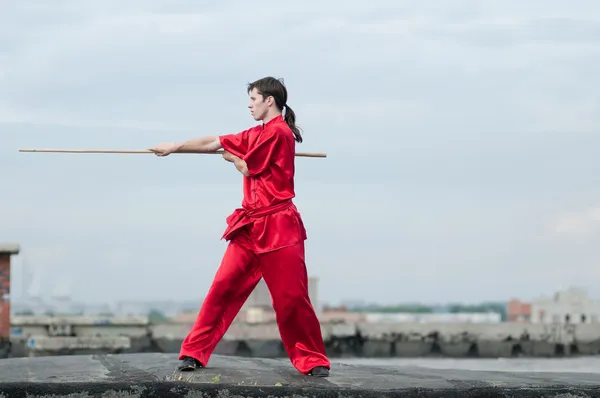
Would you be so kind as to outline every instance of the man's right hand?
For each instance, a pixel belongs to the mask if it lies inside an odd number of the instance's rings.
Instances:
[[[158,156],[163,157],[175,152],[180,148],[180,145],[176,143],[163,143],[151,148],[148,149],[153,152]]]

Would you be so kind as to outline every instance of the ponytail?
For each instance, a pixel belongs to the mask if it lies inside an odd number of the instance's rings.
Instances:
[[[284,119],[292,131],[295,137],[295,140],[299,143],[300,143],[304,140],[303,139],[301,135],[301,130],[298,126],[297,128],[295,121],[296,121],[296,117],[294,112],[286,103],[285,108],[285,114]]]

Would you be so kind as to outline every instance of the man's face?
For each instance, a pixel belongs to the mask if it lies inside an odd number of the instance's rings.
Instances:
[[[257,92],[256,87],[249,93],[250,101],[248,107],[250,110],[252,115],[255,120],[263,120],[267,115],[267,114],[271,100],[271,97],[265,100],[262,95]]]

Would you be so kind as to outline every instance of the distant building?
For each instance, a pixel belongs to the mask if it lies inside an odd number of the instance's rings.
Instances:
[[[249,308],[255,308],[272,307],[272,301],[270,293],[263,278],[261,279],[244,304],[242,308],[244,309]]]
[[[366,317],[364,313],[348,311],[346,307],[339,307],[335,308],[331,307],[324,307],[322,311],[318,315],[319,321],[323,323],[358,323],[366,321]]]
[[[244,309],[253,308],[272,308],[272,300],[269,289],[262,278],[254,290],[250,295],[242,308]],[[309,297],[315,310],[319,311],[318,302],[318,277],[308,277],[308,291]]]
[[[318,297],[318,286],[319,278],[317,277],[308,277],[308,294],[315,311],[319,312],[320,311],[320,307]]]
[[[570,324],[591,323],[596,324],[600,323],[600,301],[595,301],[591,300],[586,292],[582,289],[572,287],[566,290],[558,292],[551,298],[542,297],[532,301],[531,306],[531,323],[558,324]]]
[[[531,304],[522,302],[516,299],[513,299],[508,302],[507,309],[507,318],[508,322],[529,323],[531,320]]]

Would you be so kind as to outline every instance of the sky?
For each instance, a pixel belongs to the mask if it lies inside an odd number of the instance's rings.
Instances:
[[[18,148],[145,149],[162,142],[183,141],[201,136],[235,133],[257,124],[248,113],[246,83],[268,75],[284,78],[305,141],[296,150],[327,153],[327,159],[297,158],[295,202],[306,224],[308,274],[319,277],[319,301],[335,304],[354,299],[380,303],[414,302],[437,303],[519,299],[527,300],[575,285],[586,289],[593,298],[600,299],[600,195],[595,158],[600,152],[600,1],[506,0],[400,1],[396,0],[275,2],[270,0],[203,2],[188,0],[0,1],[0,181],[0,243],[20,243],[21,253],[13,259],[13,301],[28,295],[70,294],[76,300],[100,303],[121,300],[202,300],[227,246],[221,239],[227,216],[242,203],[242,176],[218,155],[100,155],[19,153]]]

